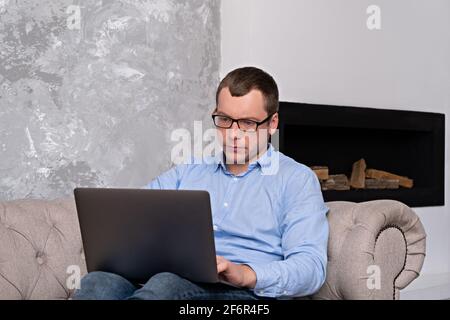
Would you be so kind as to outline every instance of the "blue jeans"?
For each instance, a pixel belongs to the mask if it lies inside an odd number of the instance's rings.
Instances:
[[[255,295],[251,290],[235,288],[224,284],[201,284],[192,282],[175,274],[166,272],[157,274],[150,278],[140,289],[124,278],[116,274],[97,271],[89,273],[81,279],[80,289],[75,291],[73,299],[80,300],[229,300],[255,300],[263,298]]]

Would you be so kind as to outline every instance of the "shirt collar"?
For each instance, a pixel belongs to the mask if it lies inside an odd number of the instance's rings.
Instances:
[[[266,168],[271,166],[271,160],[275,150],[272,144],[269,143],[268,147],[266,151],[266,152],[257,159],[256,160],[251,162],[248,167],[248,171],[252,170],[253,168],[257,166],[262,170]],[[228,172],[224,160],[224,156],[223,151],[214,157],[214,163],[218,164],[214,167],[214,172],[216,172],[221,166],[224,171],[224,172]]]

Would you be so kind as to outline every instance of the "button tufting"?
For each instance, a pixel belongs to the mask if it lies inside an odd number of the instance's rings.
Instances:
[[[44,261],[44,256],[42,252],[38,252],[36,256],[36,260],[39,265],[40,265],[44,264],[45,260]]]

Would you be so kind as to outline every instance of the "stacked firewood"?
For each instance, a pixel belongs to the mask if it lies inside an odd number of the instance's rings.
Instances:
[[[413,188],[413,180],[407,177],[394,174],[389,172],[376,169],[368,169],[364,159],[361,159],[353,163],[350,179],[344,174],[329,174],[329,169],[325,166],[312,166],[311,169],[315,172],[319,179],[322,190],[339,190],[362,189],[397,189],[401,187],[408,188]]]

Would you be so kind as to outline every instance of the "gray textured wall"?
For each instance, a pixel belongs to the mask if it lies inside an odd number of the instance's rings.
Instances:
[[[170,141],[171,130],[181,127],[192,129],[194,120],[209,120],[209,113],[214,103],[214,93],[219,77],[220,49],[220,0],[172,0],[110,1],[88,0],[79,1],[57,0],[0,0],[0,200],[24,198],[52,198],[70,194],[75,186],[110,186],[139,187],[170,166],[170,151],[175,142]]]

